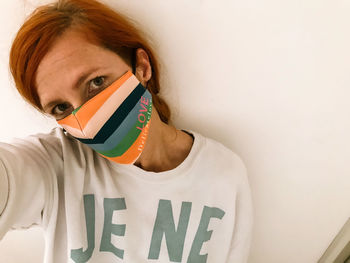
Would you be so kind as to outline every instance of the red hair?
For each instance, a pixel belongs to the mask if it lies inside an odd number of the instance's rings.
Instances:
[[[152,95],[153,103],[162,121],[166,123],[170,122],[170,109],[166,102],[158,95],[160,88],[158,63],[151,48],[136,28],[130,21],[120,14],[103,4],[94,0],[59,0],[54,3],[38,7],[28,18],[19,30],[13,42],[10,53],[9,66],[16,85],[17,89],[24,99],[40,111],[43,111],[35,85],[36,72],[39,64],[57,37],[59,37],[66,30],[72,27],[77,28],[102,46],[118,54],[126,63],[134,68],[135,60],[135,49],[142,48],[147,52],[150,62],[152,70],[152,76],[148,83],[147,88]]]

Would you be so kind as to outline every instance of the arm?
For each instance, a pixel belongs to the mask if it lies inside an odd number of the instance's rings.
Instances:
[[[253,222],[253,205],[250,186],[248,180],[246,169],[242,161],[241,163],[242,167],[242,171],[240,174],[240,183],[238,187],[238,191],[236,201],[236,217],[234,231],[230,251],[227,261],[227,263],[247,263],[249,255],[251,242],[252,238]]]
[[[2,163],[1,161],[0,164],[0,217],[5,207],[8,197],[8,180],[5,168]]]
[[[0,217],[0,238],[1,240],[8,230],[20,228],[27,228],[34,224],[43,225],[49,216],[54,200],[54,193],[57,186],[56,175],[61,172],[63,167],[60,141],[52,134],[39,134],[41,135],[31,136],[25,139],[14,139],[11,144],[4,143],[0,143],[0,210],[2,211]]]

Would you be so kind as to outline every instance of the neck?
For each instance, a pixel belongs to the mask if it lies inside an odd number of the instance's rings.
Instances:
[[[177,129],[173,126],[166,124],[160,120],[159,116],[154,107],[152,113],[148,136],[145,145],[144,150],[134,164],[144,170],[158,172],[169,170],[176,167],[187,157],[192,145],[192,140],[191,136]]]

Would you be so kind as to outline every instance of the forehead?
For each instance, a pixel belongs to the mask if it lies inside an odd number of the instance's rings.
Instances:
[[[45,101],[52,99],[52,94],[55,94],[55,90],[60,90],[60,84],[62,87],[70,87],[73,83],[77,76],[89,71],[93,68],[99,68],[106,67],[118,69],[119,68],[125,67],[125,63],[117,54],[98,45],[89,40],[86,35],[76,30],[68,30],[56,40],[39,64],[35,78],[35,83],[41,104],[43,105]]]
[[[68,30],[56,39],[55,41],[39,64],[37,71],[36,80],[39,84],[51,71],[55,71],[61,66],[69,66],[72,64],[83,64],[81,62],[86,62],[95,57],[99,57],[95,55],[97,55],[104,51],[101,47],[88,41],[86,37],[81,33],[77,31]]]

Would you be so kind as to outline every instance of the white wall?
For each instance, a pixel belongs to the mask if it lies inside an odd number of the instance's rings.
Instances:
[[[112,5],[140,22],[153,38],[162,61],[162,74],[163,93],[174,110],[176,127],[192,129],[222,142],[239,154],[245,162],[249,171],[255,209],[255,224],[250,263],[308,263],[317,261],[350,215],[350,102],[350,48],[350,2],[345,0],[246,0],[242,1],[206,0],[181,0],[173,1],[155,0],[141,1],[123,0],[111,1]],[[5,141],[14,136],[22,136],[39,131],[47,130],[55,124],[35,113],[20,100],[8,78],[7,61],[8,49],[15,32],[31,4],[19,0],[0,1],[0,84],[3,92],[0,98],[0,114],[2,125],[0,140]],[[18,231],[8,233],[0,244],[0,262],[40,262],[44,245],[40,230],[35,229],[26,232]]]

